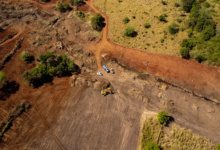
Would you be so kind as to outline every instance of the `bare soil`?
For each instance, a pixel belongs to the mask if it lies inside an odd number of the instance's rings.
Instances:
[[[102,34],[101,41],[91,29],[90,25],[73,16],[72,12],[61,14],[53,10],[56,1],[46,4],[39,3],[36,1],[29,1],[15,0],[8,1],[0,0],[0,8],[1,20],[0,25],[7,29],[5,32],[0,33],[0,37],[4,37],[11,31],[16,30],[18,34],[20,27],[25,27],[20,34],[4,44],[0,48],[1,58],[9,51],[20,37],[24,37],[24,41],[21,48],[17,52],[5,66],[3,70],[7,75],[8,81],[16,81],[19,85],[19,89],[5,100],[0,100],[0,123],[5,119],[15,106],[24,101],[30,102],[32,106],[28,112],[20,116],[15,122],[12,127],[5,135],[3,140],[0,144],[0,148],[4,150],[44,149],[53,150],[60,149],[64,150],[79,149],[130,149],[132,150],[138,148],[141,119],[143,113],[148,111],[158,111],[162,109],[167,110],[175,119],[176,123],[212,140],[215,144],[220,141],[220,134],[215,131],[220,131],[220,107],[216,104],[220,101],[213,102],[191,93],[191,89],[208,98],[219,99],[219,69],[203,65],[190,61],[184,61],[179,58],[159,55],[147,54],[138,50],[128,49],[112,43],[107,39],[107,31],[108,23]],[[23,80],[22,75],[25,71],[33,67],[37,64],[37,57],[42,53],[49,50],[58,53],[67,53],[80,66],[82,71],[80,75],[71,77],[61,78],[57,78],[50,84],[46,84],[39,88],[33,89]],[[101,63],[105,61],[101,56],[105,54],[130,68],[143,72],[141,73],[135,72],[124,68],[114,61],[106,61],[108,66],[115,69],[116,74],[106,74],[105,72],[103,77],[97,77],[96,71],[101,69]],[[100,94],[100,85],[103,81],[111,83],[116,93],[105,97]],[[32,64],[26,64],[20,60],[20,54],[24,49],[35,55],[35,62]],[[183,86],[184,89],[159,80],[155,75],[164,78],[172,83]],[[92,6],[92,1],[88,1],[89,7],[95,12],[99,11]],[[62,48],[57,47],[58,43],[62,43]],[[142,73],[146,71],[154,75]],[[189,76],[193,81],[188,81]],[[185,87],[190,92],[184,91]],[[144,65],[147,60],[147,66]]]

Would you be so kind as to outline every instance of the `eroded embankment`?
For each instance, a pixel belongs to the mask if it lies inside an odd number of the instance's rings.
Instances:
[[[156,54],[147,53],[140,50],[127,48],[113,43],[109,40],[108,35],[108,18],[106,14],[100,11],[93,5],[93,1],[89,0],[87,3],[96,13],[100,13],[104,17],[106,21],[106,25],[102,32],[101,40],[97,43],[92,45],[88,45],[88,49],[94,52],[97,62],[98,67],[101,68],[101,64],[102,60],[101,55],[105,54],[130,68],[134,69],[138,71],[147,72],[182,87],[184,87],[196,94],[211,100],[216,103],[220,103],[220,69],[215,67],[207,66],[209,65],[200,64],[194,61],[181,59],[180,57],[175,56],[171,56]]]

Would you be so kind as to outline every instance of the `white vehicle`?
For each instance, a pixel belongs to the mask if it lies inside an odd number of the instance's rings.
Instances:
[[[103,75],[99,70],[97,73],[98,76],[103,76]]]
[[[105,65],[102,66],[104,70],[108,73],[110,73],[110,72],[109,68]]]

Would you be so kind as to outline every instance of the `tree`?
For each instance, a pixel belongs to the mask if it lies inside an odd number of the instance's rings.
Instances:
[[[182,6],[184,11],[189,12],[191,11],[189,10],[191,10],[193,5],[195,1],[196,0],[182,0]]]
[[[97,14],[93,17],[92,18],[91,20],[92,28],[97,31],[101,31],[105,26],[105,18],[100,15],[101,14]]]
[[[137,33],[133,27],[127,27],[124,32],[124,35],[128,37],[133,37],[137,36]]]
[[[169,123],[170,117],[167,115],[169,114],[163,111],[161,112],[159,112],[157,116],[157,118],[160,124],[165,125],[167,125]]]
[[[0,71],[0,87],[1,89],[4,85],[6,80],[6,76],[4,72]]]

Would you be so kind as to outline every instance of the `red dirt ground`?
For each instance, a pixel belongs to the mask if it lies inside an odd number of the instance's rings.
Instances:
[[[88,45],[87,48],[92,51],[93,51],[96,56],[98,67],[101,68],[101,54],[107,54],[112,58],[125,65],[138,71],[145,71],[149,73],[162,78],[171,82],[187,88],[201,95],[209,98],[219,103],[220,103],[220,68],[213,67],[206,65],[197,63],[196,61],[190,60],[185,60],[179,57],[162,55],[157,54],[147,53],[137,49],[132,49],[128,48],[115,44],[109,40],[108,35],[108,18],[106,14],[98,10],[93,4],[93,0],[88,0],[87,3],[96,13],[100,13],[104,17],[106,21],[106,25],[102,32],[102,36],[101,40],[97,43],[92,45]]]

